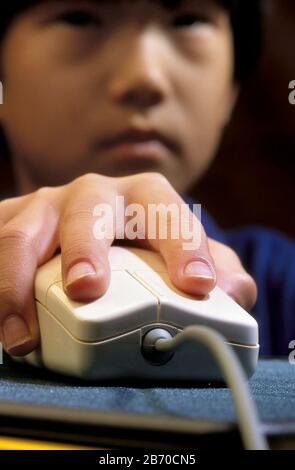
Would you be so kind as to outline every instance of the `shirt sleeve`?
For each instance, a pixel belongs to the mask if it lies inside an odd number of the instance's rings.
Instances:
[[[246,268],[256,281],[258,288],[258,301],[252,312],[260,325],[260,335],[261,353],[265,355],[287,355],[291,352],[289,348],[290,341],[295,340],[295,242],[279,232],[255,226],[241,228],[227,231],[226,236],[228,244],[238,253]]]

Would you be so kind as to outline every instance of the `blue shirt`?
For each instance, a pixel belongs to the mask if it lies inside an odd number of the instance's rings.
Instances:
[[[227,230],[222,230],[211,217],[206,210],[202,208],[202,223],[209,237],[228,245],[236,251],[246,269],[256,281],[258,288],[258,300],[252,312],[259,324],[260,348],[261,355],[289,355],[291,351],[289,347],[290,342],[295,339],[295,241],[277,231],[260,227],[256,225]],[[186,196],[182,196],[191,207],[194,201]]]

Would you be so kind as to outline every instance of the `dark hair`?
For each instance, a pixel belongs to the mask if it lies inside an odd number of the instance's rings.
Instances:
[[[262,0],[217,0],[223,7],[229,11],[233,31],[235,50],[235,81],[242,82],[249,76],[256,65],[260,56],[262,45],[262,32],[263,28],[262,23],[262,8],[263,4]]]

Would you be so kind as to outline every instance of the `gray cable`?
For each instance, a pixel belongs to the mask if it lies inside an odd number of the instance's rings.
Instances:
[[[171,339],[164,339],[160,337],[155,340],[154,347],[156,351],[169,351],[176,350],[179,345],[189,340],[203,343],[211,352],[222,371],[226,382],[232,393],[237,415],[239,420],[239,425],[241,436],[246,450],[268,450],[268,445],[265,437],[261,431],[256,407],[252,399],[245,374],[234,352],[230,346],[225,343],[225,338],[220,334],[210,328],[198,326],[189,326],[175,336]]]

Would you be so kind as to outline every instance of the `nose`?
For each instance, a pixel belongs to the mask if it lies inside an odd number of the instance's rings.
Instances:
[[[111,98],[117,105],[144,110],[158,105],[165,100],[169,92],[169,86],[167,76],[164,69],[164,64],[162,55],[159,49],[159,44],[155,36],[151,33],[138,33],[137,36],[132,38],[129,43],[130,46],[125,48],[125,54],[121,54],[121,57],[116,59],[116,66],[113,70],[111,79],[109,83],[109,94]]]

